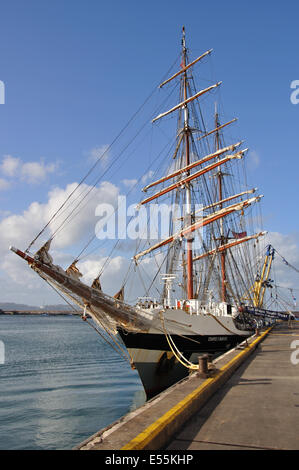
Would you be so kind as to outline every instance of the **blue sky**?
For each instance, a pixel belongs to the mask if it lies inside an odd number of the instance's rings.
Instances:
[[[181,26],[186,26],[187,42],[194,57],[210,48],[214,49],[209,70],[216,81],[223,80],[220,97],[228,118],[238,117],[238,133],[256,156],[256,164],[248,176],[264,195],[263,208],[266,229],[284,235],[298,247],[298,183],[299,165],[298,142],[299,107],[290,102],[290,85],[293,80],[299,80],[298,33],[299,4],[294,1],[275,2],[265,1],[215,1],[209,4],[197,1],[181,2],[174,0],[142,2],[138,1],[44,0],[12,0],[0,3],[0,78],[5,84],[5,104],[0,106],[0,165],[3,158],[8,155],[18,159],[24,176],[0,174],[1,179],[7,181],[7,187],[0,192],[0,217],[23,214],[32,202],[47,203],[49,192],[56,186],[63,188],[68,184],[79,180],[90,166],[89,156],[92,149],[109,144],[128,119],[158,83],[180,52]],[[42,184],[27,180],[30,167],[23,165],[37,161],[42,167]],[[135,172],[133,164],[123,170],[122,177],[127,178]]]

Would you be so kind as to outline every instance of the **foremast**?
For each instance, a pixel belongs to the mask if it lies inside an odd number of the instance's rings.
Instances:
[[[189,121],[189,116],[187,98],[187,69],[186,71],[187,63],[187,52],[185,40],[185,29],[183,26],[182,49],[182,66],[185,70],[183,74],[183,89],[185,105],[184,106],[184,136],[185,140],[186,162],[187,167],[190,163],[190,145],[189,138],[190,134]],[[187,295],[188,299],[193,299],[194,296],[193,291],[193,249],[192,251],[193,236],[192,235],[187,238]],[[187,181],[186,188],[186,226],[192,225],[192,213],[191,190],[191,183]],[[191,175],[190,174],[190,170],[187,170],[187,176]]]

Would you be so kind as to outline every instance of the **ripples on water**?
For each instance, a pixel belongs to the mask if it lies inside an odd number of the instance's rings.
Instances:
[[[5,345],[5,364],[0,365],[0,449],[71,449],[83,440],[128,412],[145,401],[145,395],[137,373],[88,325],[78,317],[68,316],[0,316],[0,339]]]

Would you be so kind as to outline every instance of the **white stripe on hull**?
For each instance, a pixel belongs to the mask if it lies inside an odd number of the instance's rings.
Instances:
[[[246,332],[239,330],[236,325],[232,316],[226,315],[220,315],[218,316],[210,315],[208,311],[206,314],[193,314],[191,315],[180,309],[166,309],[163,313],[162,319],[164,320],[165,328],[168,333],[172,335],[178,334],[187,335],[208,335],[212,336],[221,335],[237,335],[239,334],[246,335]],[[163,328],[159,312],[154,312],[152,325],[148,333],[163,333]]]

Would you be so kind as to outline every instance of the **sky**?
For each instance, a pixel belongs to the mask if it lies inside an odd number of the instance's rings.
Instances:
[[[269,241],[293,265],[299,267],[298,188],[299,161],[298,144],[299,105],[291,102],[291,83],[299,79],[298,32],[299,3],[288,0],[283,2],[216,0],[210,4],[191,0],[185,3],[174,0],[142,2],[138,1],[60,0],[11,0],[0,2],[0,80],[5,86],[5,103],[0,105],[0,300],[36,304],[61,301],[7,249],[12,244],[24,249],[49,218],[53,211],[94,163],[95,159],[110,143],[165,75],[180,52],[181,30],[185,24],[188,45],[194,57],[213,47],[208,73],[216,81],[223,81],[219,97],[228,118],[238,117],[237,134],[244,138],[250,150],[249,178],[264,196],[263,203],[264,227],[270,233]],[[118,176],[112,171],[97,188],[97,196],[102,201],[115,204],[116,199],[136,176],[142,157],[137,161],[131,160],[121,168]],[[71,244],[79,245],[82,229],[72,226],[56,247],[56,263],[71,260]],[[126,270],[126,261],[119,255],[114,260],[106,274],[106,286],[122,282],[115,272]],[[277,269],[282,281],[299,290],[298,274],[280,264]],[[108,254],[103,251],[94,260],[86,259],[83,271],[89,280],[96,272],[95,263]],[[81,220],[83,227],[93,220],[95,207],[90,205]],[[101,171],[106,170],[104,160],[100,166]]]

